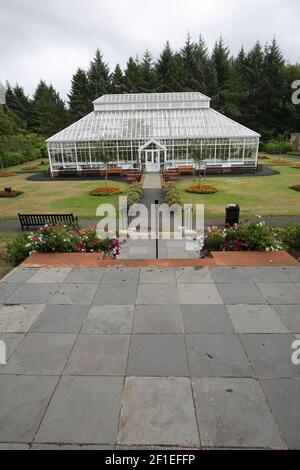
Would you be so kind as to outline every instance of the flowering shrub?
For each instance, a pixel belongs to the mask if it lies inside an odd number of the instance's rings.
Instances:
[[[211,194],[217,192],[217,188],[214,187],[209,185],[191,185],[186,188],[186,191],[192,193],[207,194]]]
[[[295,190],[296,191],[300,191],[300,184],[295,184],[297,185],[293,185],[289,188]]]
[[[11,171],[0,171],[0,177],[7,177],[16,175],[16,173]]]
[[[208,227],[205,232],[204,246],[202,252],[207,254],[211,251],[278,251],[284,249],[284,245],[275,230],[270,227],[263,222],[249,222],[244,224],[229,226],[221,226],[223,227],[214,226]]]
[[[19,190],[11,190],[9,191],[4,190],[0,191],[0,198],[14,198],[22,194],[23,194],[23,192]]]
[[[105,239],[98,238],[95,227],[85,229],[59,224],[54,225],[46,225],[34,232],[29,233],[26,239],[17,240],[19,252],[21,244],[23,246],[22,252],[25,253],[25,257],[32,253],[45,253],[74,252],[83,253],[102,252],[110,256],[115,257],[120,253],[119,239],[113,237]],[[19,257],[16,261],[16,250],[13,242],[8,248],[9,255],[12,262],[20,262]]]
[[[119,187],[115,186],[103,186],[92,189],[90,192],[91,195],[98,196],[103,196],[121,193],[122,191],[123,190]]]

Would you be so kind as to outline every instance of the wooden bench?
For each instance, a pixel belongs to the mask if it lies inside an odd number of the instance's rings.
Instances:
[[[137,172],[129,172],[128,171],[126,180],[130,182],[135,181],[140,181],[142,174]]]
[[[193,175],[195,174],[195,170],[193,166],[178,166],[178,173],[181,175],[185,175],[183,174],[189,175]]]
[[[78,218],[73,215],[72,213],[68,214],[22,214],[18,213],[18,215],[21,226],[23,232],[25,227],[28,231],[30,227],[39,227],[43,226],[47,224],[57,224],[59,223],[67,225],[76,225],[78,222]]]

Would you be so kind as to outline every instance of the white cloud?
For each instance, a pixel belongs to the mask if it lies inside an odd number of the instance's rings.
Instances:
[[[149,3],[139,0],[112,0],[108,2],[101,0],[52,0],[48,3],[35,0],[1,0],[0,29],[1,81],[8,79],[12,83],[16,82],[25,87],[26,93],[32,93],[40,77],[52,83],[65,99],[68,91],[72,75],[78,66],[87,67],[97,47],[102,49],[106,59],[113,68],[118,61],[123,67],[129,56],[141,55],[147,47],[156,57],[168,38],[174,49],[182,47],[188,31],[196,39],[201,32],[211,49],[216,39],[222,35],[233,53],[236,53],[242,44],[248,50],[257,39],[264,43],[276,36],[287,59],[293,62],[299,62],[299,53],[300,33],[299,24],[300,2],[296,0],[235,0],[208,0],[153,0]]]

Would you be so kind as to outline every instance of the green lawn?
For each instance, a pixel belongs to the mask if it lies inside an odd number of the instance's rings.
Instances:
[[[54,213],[71,212],[83,218],[95,218],[97,205],[104,203],[112,203],[117,209],[118,205],[118,195],[110,196],[93,196],[89,193],[91,189],[100,186],[105,185],[105,181],[101,180],[83,180],[79,179],[74,181],[53,180],[41,181],[28,181],[27,179],[30,174],[26,173],[20,173],[14,176],[0,178],[0,188],[10,186],[14,189],[19,189],[25,193],[17,198],[10,198],[0,199],[0,219],[12,219],[17,217],[17,212],[29,212]],[[108,181],[108,185],[120,186],[126,195],[129,184],[124,182]]]
[[[9,167],[7,170],[12,171],[20,171],[24,169],[25,167],[33,165],[38,166],[38,167],[35,171],[39,170],[41,172],[49,168],[49,161],[47,157],[45,158],[41,158],[31,161]],[[42,166],[41,162],[45,163]]]
[[[242,216],[269,215],[300,215],[300,192],[293,191],[288,187],[294,184],[300,184],[300,169],[292,168],[292,164],[300,160],[289,156],[282,157],[289,160],[289,164],[271,164],[273,169],[279,171],[279,174],[271,176],[244,176],[208,177],[201,183],[212,185],[218,189],[217,193],[206,195],[193,194],[185,191],[185,189],[189,184],[198,184],[198,178],[185,179],[177,183],[181,191],[181,195],[184,203],[203,203],[205,206],[205,214],[207,217],[224,216],[224,205],[231,203],[238,203],[241,208],[241,212]],[[259,163],[268,164],[269,160],[263,161]]]

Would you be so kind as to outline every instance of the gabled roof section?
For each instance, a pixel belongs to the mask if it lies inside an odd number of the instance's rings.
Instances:
[[[209,107],[209,99],[200,93],[194,92],[186,93],[159,93],[112,95],[105,95],[94,102],[99,108],[50,138],[46,142],[62,142],[136,139],[147,140],[194,138],[259,138],[259,134],[225,116]]]

